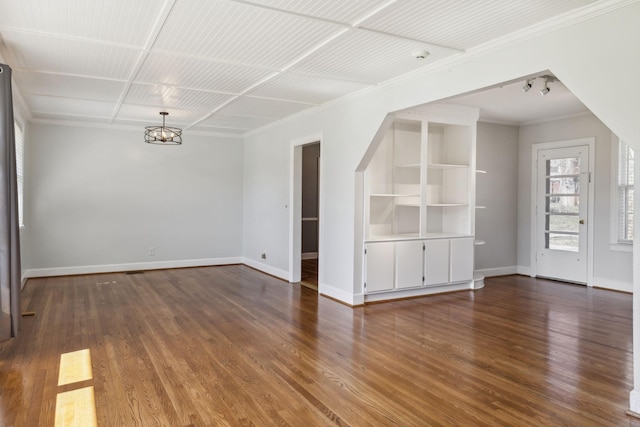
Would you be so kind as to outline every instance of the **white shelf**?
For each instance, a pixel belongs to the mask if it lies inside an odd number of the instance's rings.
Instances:
[[[486,209],[486,206],[476,205],[478,206],[475,206],[476,209]]]
[[[476,173],[483,174],[487,174],[487,171],[483,170],[476,169]]]
[[[417,164],[404,164],[396,165],[397,168],[420,168],[421,165],[419,163]]]
[[[429,207],[467,207],[468,205],[469,204],[451,203],[427,203],[426,206]]]
[[[486,243],[485,241],[476,239],[474,242],[474,245],[478,246],[485,245]]]
[[[427,165],[428,168],[433,169],[450,169],[465,168],[469,168],[469,166],[468,165],[458,164],[449,164],[435,163],[431,163]]]
[[[409,194],[389,193],[374,193],[369,195],[371,196],[369,197],[420,197],[420,194]]]

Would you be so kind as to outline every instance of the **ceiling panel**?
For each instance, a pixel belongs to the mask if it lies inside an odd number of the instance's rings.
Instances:
[[[276,98],[311,103],[320,104],[328,101],[365,88],[371,86],[366,84],[341,80],[327,78],[316,76],[291,73],[283,73],[259,86],[248,93],[250,95],[272,98]]]
[[[154,48],[162,51],[177,52],[241,64],[280,69],[341,28],[338,26],[287,14],[223,0],[182,0],[176,4],[157,41]]]
[[[13,74],[13,78],[20,88],[23,95],[37,95],[54,96],[104,101],[117,101],[125,86],[125,82],[121,81],[88,78],[65,75],[16,70]]]
[[[276,119],[280,119],[311,107],[313,105],[306,104],[249,97],[240,97],[219,110],[219,114],[261,117]]]
[[[210,127],[199,125],[198,126],[190,127],[186,132],[196,131],[209,133],[216,132],[214,133],[230,134],[241,135],[247,132],[247,129],[228,128],[220,127]]]
[[[137,82],[157,83],[178,86],[195,89],[201,89],[219,92],[238,94],[273,73],[268,70],[200,60],[178,56],[151,53],[145,61],[136,79]]]
[[[171,86],[134,84],[130,89],[124,101],[127,104],[134,104],[155,106],[163,108],[174,108],[192,110],[197,110],[207,113],[231,99],[233,95],[228,95],[216,93],[191,90],[178,88]]]
[[[390,0],[353,0],[349,1],[339,0],[325,0],[321,1],[315,0],[250,0],[251,3],[311,16],[343,23],[350,24],[367,15]]]
[[[378,83],[411,71],[451,55],[453,51],[441,48],[427,47],[422,43],[383,35],[366,31],[352,30],[324,46],[313,55],[306,58],[291,68],[292,71],[321,75],[327,77],[354,81],[372,84]],[[427,59],[420,61],[415,59],[411,52],[426,49],[431,53]]]
[[[123,104],[116,117],[116,121],[143,122],[145,126],[162,125],[162,116],[159,114],[162,109],[155,106],[143,105]],[[200,111],[187,110],[174,108],[166,109],[170,114],[166,117],[166,126],[186,126],[191,124],[202,118],[205,115]]]
[[[236,116],[216,114],[198,124],[201,126],[222,128],[230,128],[250,130],[266,125],[276,120],[277,119],[263,118],[258,117]]]
[[[467,49],[530,26],[554,16],[591,3],[596,0],[539,0],[535,1],[517,0],[454,1],[448,0],[401,0],[387,7],[383,13],[375,15],[361,23],[363,27],[400,35],[429,42],[463,49]]]
[[[140,53],[136,50],[81,41],[52,38],[40,35],[2,31],[3,43],[0,47],[0,53],[14,68],[88,76],[125,80],[127,79]]]
[[[131,45],[144,46],[158,15],[158,1],[152,0],[105,0],[21,0],[19,1],[2,1],[0,17],[0,28],[4,27],[106,41]]]
[[[37,117],[41,114],[47,114],[51,116],[66,117],[88,117],[109,119],[113,112],[113,103],[94,101],[67,98],[30,95],[25,95],[25,99],[33,115]]]

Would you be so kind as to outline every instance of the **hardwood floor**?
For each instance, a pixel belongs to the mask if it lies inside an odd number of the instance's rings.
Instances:
[[[0,344],[0,424],[4,426],[53,426],[57,393],[93,386],[98,426],[320,425],[359,426],[503,425],[508,426],[640,426],[640,421],[625,415],[632,386],[631,295],[515,276],[487,279],[484,289],[350,308],[300,286],[288,284],[242,265],[145,272],[141,274],[106,274],[28,280],[23,297],[23,309],[37,311],[36,317],[24,319],[22,333],[17,339]],[[94,378],[58,387],[60,354],[89,348]]]
[[[318,291],[318,259],[303,259],[301,262],[301,285],[313,290]]]

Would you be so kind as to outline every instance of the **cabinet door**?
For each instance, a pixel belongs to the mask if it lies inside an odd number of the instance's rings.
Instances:
[[[472,238],[451,239],[451,282],[460,282],[473,280],[474,254],[474,239]]]
[[[435,240],[426,240],[424,253],[425,259],[425,285],[445,284],[449,282],[450,260],[449,239],[437,239]]]
[[[405,288],[418,287],[423,285],[423,241],[406,241],[404,242],[397,242],[395,251],[396,261],[396,289]]]
[[[394,262],[395,242],[381,242],[379,243],[373,243],[365,245],[366,255],[365,253],[366,273],[365,282],[366,284],[365,293],[388,290],[393,289],[394,281]]]

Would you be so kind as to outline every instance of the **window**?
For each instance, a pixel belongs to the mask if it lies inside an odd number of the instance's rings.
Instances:
[[[18,121],[14,122],[15,141],[16,163],[17,186],[18,200],[18,206],[19,226],[24,227],[23,204],[23,182],[24,144],[24,135],[23,130]]]
[[[617,192],[617,211],[618,219],[617,242],[623,244],[632,244],[633,240],[634,224],[633,218],[634,204],[634,153],[632,148],[622,141],[619,141],[618,145]]]

